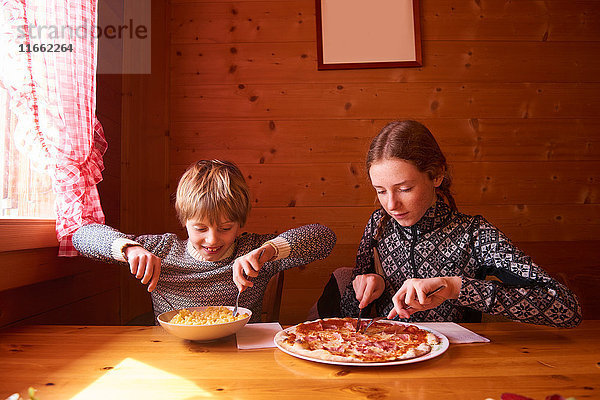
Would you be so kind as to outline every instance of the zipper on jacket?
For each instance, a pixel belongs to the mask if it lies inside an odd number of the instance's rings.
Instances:
[[[413,278],[417,278],[417,269],[414,255],[417,239],[417,227],[412,225],[411,229],[412,239],[411,243],[410,256],[411,267],[412,265]]]

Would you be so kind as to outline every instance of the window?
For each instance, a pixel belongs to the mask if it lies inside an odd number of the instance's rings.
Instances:
[[[32,248],[49,247],[57,246],[55,227],[54,194],[51,187],[51,179],[47,173],[33,169],[28,158],[16,149],[11,133],[14,129],[16,124],[15,117],[10,111],[7,91],[0,86],[0,236],[0,251],[8,251]]]
[[[0,187],[1,193],[0,218],[28,218],[55,219],[54,202],[54,195],[52,190],[50,176],[45,172],[35,170],[26,156],[20,153],[15,146],[11,133],[16,125],[15,115],[9,111],[8,92],[0,87]]]

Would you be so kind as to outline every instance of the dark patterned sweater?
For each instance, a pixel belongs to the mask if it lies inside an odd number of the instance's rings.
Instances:
[[[374,303],[378,315],[386,316],[393,307],[391,299],[406,279],[448,276],[462,276],[462,285],[458,299],[445,301],[436,308],[414,313],[407,321],[445,321],[464,322],[473,310],[484,313],[501,315],[516,321],[562,327],[575,327],[582,321],[581,308],[575,295],[566,287],[552,278],[519,249],[498,229],[481,216],[471,216],[452,211],[443,201],[439,200],[425,214],[419,222],[410,227],[403,227],[392,219],[388,220],[381,241],[374,240],[377,224],[385,211],[381,209],[374,212],[368,222],[358,249],[352,280],[358,274],[375,273],[373,248],[377,249],[386,286],[383,294]],[[343,316],[356,316],[359,310],[357,302],[351,282],[343,293],[340,306]],[[496,276],[499,280],[486,280],[486,276]]]
[[[108,226],[99,224],[91,224],[79,228],[73,236],[73,243],[76,249],[84,255],[101,261],[119,263],[127,265],[115,251],[114,243],[131,240],[141,244],[144,248],[162,259],[160,277],[157,287],[152,293],[152,299],[155,316],[172,308],[155,292],[159,291],[176,308],[201,306],[234,305],[238,292],[233,280],[232,268],[235,259],[261,246],[267,241],[286,244],[288,257],[266,262],[261,269],[257,277],[250,278],[255,286],[246,289],[240,296],[240,306],[248,308],[253,312],[251,322],[260,321],[263,298],[269,280],[280,271],[309,263],[328,256],[336,241],[335,234],[328,228],[319,224],[308,225],[286,231],[279,235],[246,233],[237,238],[229,255],[219,261],[213,262],[200,260],[189,253],[188,240],[180,240],[175,234],[147,235],[137,236],[124,234]]]

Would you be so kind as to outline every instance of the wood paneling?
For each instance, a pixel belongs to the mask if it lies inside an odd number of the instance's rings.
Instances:
[[[0,253],[0,263],[3,267],[3,278],[0,282],[0,292],[6,290],[25,286],[41,282],[88,271],[90,267],[75,263],[64,263],[64,259],[57,257],[57,248],[51,247],[52,248],[33,249]]]
[[[336,119],[361,118],[392,119],[398,117],[399,112],[412,118],[568,118],[592,118],[600,113],[600,103],[595,101],[600,84],[590,83],[583,85],[576,83],[511,83],[491,84],[477,83],[417,83],[411,84],[399,83],[357,84],[269,84],[178,86],[172,89],[172,108],[176,110],[175,121],[193,121],[197,119],[270,119],[277,118]],[[222,107],[223,102],[229,107]]]
[[[594,0],[582,1],[506,1],[502,2],[487,0],[466,3],[452,0],[421,1],[422,35],[424,41],[465,40],[531,41],[543,42],[560,41],[597,41],[600,34],[600,12]],[[173,1],[171,27],[172,43],[193,42],[205,43],[254,42],[274,42],[315,41],[314,0],[263,1],[231,1],[191,0],[187,1]],[[428,55],[428,49],[424,48],[424,56]]]
[[[562,41],[576,42],[581,41],[597,41],[600,36],[600,12],[596,1],[535,0],[531,1],[498,1],[488,0],[469,2],[459,2],[451,0],[437,0],[432,2],[422,1],[423,37],[430,40],[468,40],[535,41],[539,42]],[[499,54],[505,56],[510,54]]]
[[[389,120],[280,120],[244,120],[175,122],[172,126],[170,140],[171,168],[184,168],[201,158],[230,158],[241,164],[257,163],[262,164],[280,163],[295,164],[318,163],[363,163],[370,140]],[[522,119],[517,122],[508,118],[490,119],[420,119],[436,134],[438,142],[450,162],[463,161],[542,161],[565,160],[573,161],[592,160],[600,161],[600,121],[596,119]],[[342,147],[344,151],[330,151]]]
[[[83,272],[77,273],[52,280],[47,280],[37,283],[0,292],[0,327],[32,321],[50,323],[65,323],[114,324],[119,322],[119,299],[118,294],[119,284],[118,271],[114,268],[107,267],[95,262],[95,267]],[[61,316],[60,320],[55,320],[53,316],[60,314],[61,310],[70,310],[69,314]],[[90,260],[84,260],[81,264],[92,264]]]
[[[600,51],[600,42],[549,42],[542,46],[535,42],[515,42],[510,44],[511,63],[507,63],[497,55],[507,50],[507,43],[499,41],[474,41],[436,41],[426,42],[428,59],[427,68],[391,68],[374,70],[368,74],[361,70],[332,70],[325,73],[314,68],[317,61],[316,49],[313,42],[262,43],[258,42],[238,43],[173,44],[171,48],[172,85],[201,85],[207,82],[230,83],[317,83],[442,82],[454,82],[461,80],[472,82],[581,82],[599,82],[600,62],[596,56]],[[555,54],[562,54],[558,60]],[[270,72],[265,74],[267,68]]]
[[[483,215],[531,253],[542,258],[541,265],[573,287],[581,297],[586,317],[600,317],[591,293],[600,289],[596,276],[600,268],[591,255],[600,231],[600,163],[600,106],[596,95],[600,87],[600,3],[596,1],[539,0],[458,2],[449,0],[421,1],[424,67],[379,69],[317,71],[313,0],[267,1],[208,1],[174,0],[171,7],[169,61],[170,72],[169,193],[174,193],[179,174],[192,162],[206,158],[226,158],[240,164],[252,191],[253,209],[246,229],[261,232],[278,232],[304,223],[320,222],[332,227],[339,239],[331,257],[307,267],[286,272],[281,321],[292,322],[303,319],[335,266],[353,266],[354,254],[366,222],[376,203],[363,167],[368,143],[384,124],[393,119],[417,119],[429,126],[451,164],[457,201],[462,212]],[[171,209],[165,213],[166,229],[185,236]]]

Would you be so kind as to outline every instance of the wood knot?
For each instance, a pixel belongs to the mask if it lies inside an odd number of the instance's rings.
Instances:
[[[366,386],[358,385],[348,387],[351,392],[360,394],[364,396],[369,399],[382,399],[387,397],[387,391],[383,389],[375,387]]]
[[[337,372],[333,375],[338,376],[345,376],[351,373],[351,371],[349,370],[341,370]]]
[[[206,353],[211,352],[207,349],[192,343],[189,347],[188,350],[193,353]]]

